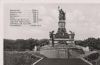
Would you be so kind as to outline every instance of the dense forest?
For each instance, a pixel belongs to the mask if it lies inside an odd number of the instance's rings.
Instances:
[[[13,51],[14,50],[19,51],[32,50],[33,50],[34,46],[37,46],[41,47],[42,46],[50,44],[49,43],[49,39],[40,39],[42,40],[35,39],[29,38],[31,39],[25,39],[27,40],[22,39],[12,40],[8,39],[4,39],[4,50],[8,51],[7,50]],[[75,43],[76,45],[85,46],[83,47],[89,46],[90,49],[95,50],[93,49],[98,49],[99,51],[100,47],[100,38],[87,38],[89,39],[81,40],[76,40]]]
[[[31,39],[25,39],[27,40],[22,39],[12,40],[8,39],[4,39],[4,49],[5,51],[9,50],[10,51],[16,51],[14,50],[19,51],[32,50],[33,50],[34,46],[39,46],[39,47],[49,44],[49,40],[47,39],[43,39],[39,40],[30,38]]]

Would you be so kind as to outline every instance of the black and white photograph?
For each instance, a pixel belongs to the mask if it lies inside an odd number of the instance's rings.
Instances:
[[[4,11],[3,9],[4,17],[3,26],[4,30],[3,47],[3,65],[100,65],[100,3],[7,3],[5,4],[4,5]]]

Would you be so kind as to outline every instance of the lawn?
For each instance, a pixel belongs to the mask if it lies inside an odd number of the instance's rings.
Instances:
[[[20,52],[8,51],[4,51],[4,65],[30,65],[39,59],[41,58],[37,57],[32,53],[26,52]]]
[[[97,61],[97,65],[100,65],[100,55],[98,59]],[[98,50],[99,54],[100,54],[100,50]]]

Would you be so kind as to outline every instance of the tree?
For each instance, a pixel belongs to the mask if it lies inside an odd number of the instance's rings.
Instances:
[[[100,38],[95,39],[97,38],[88,38],[88,39],[81,41],[83,40],[79,41],[75,41],[76,44],[78,45],[85,46],[89,46],[89,47],[91,50],[96,49],[100,49]]]

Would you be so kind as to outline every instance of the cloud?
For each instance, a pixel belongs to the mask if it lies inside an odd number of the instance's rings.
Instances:
[[[6,8],[5,14],[4,33],[4,37],[7,38],[15,39],[20,38],[26,38],[24,39],[29,38],[49,38],[49,32],[53,30],[56,32],[58,27],[58,11],[54,5],[50,4],[44,5],[41,4],[35,5],[34,4],[28,5],[26,3],[24,7],[24,3],[22,6],[20,5],[17,6],[9,6],[8,9],[10,8],[9,7],[17,8],[21,8],[24,12],[24,8],[26,10],[28,10],[28,12],[31,12],[31,10],[36,8],[37,9],[39,10],[39,18],[43,20],[39,22],[41,26],[37,26],[37,27],[25,25],[19,27],[13,26],[9,26],[9,10],[8,11]],[[77,4],[78,5],[70,4],[65,4],[63,8],[64,9],[66,9],[66,29],[67,31],[71,30],[71,31],[75,32],[76,36],[75,34],[75,39],[85,39],[89,37],[99,37],[100,35],[100,10],[99,5],[96,6],[88,4],[89,5],[83,4],[85,5]],[[29,17],[31,21],[32,20],[31,16],[33,15],[29,14],[28,17],[28,19]],[[22,7],[18,7],[20,6],[21,6]]]

